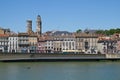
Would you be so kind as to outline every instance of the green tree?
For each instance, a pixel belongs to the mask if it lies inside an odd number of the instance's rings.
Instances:
[[[104,34],[104,30],[98,30],[97,29],[96,34]]]
[[[97,29],[96,34],[103,34],[109,36],[109,35],[113,35],[115,33],[120,33],[120,28],[116,28],[118,29],[114,29],[104,30],[98,30]]]
[[[110,34],[109,30],[105,30],[104,33],[105,35],[109,36]]]
[[[110,35],[113,35],[116,31],[116,29],[110,29],[109,32]]]
[[[83,30],[79,29],[75,32],[77,33],[81,33],[82,31]]]
[[[120,33],[120,28],[117,28],[116,31],[116,33]]]

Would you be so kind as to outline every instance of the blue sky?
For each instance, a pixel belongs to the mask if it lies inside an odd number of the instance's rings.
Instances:
[[[120,0],[0,0],[0,27],[6,28],[10,28],[13,31],[18,32],[22,32],[26,31],[26,20],[31,19],[33,22],[33,30],[36,31],[36,18],[38,14],[41,15],[42,21],[42,28],[43,32],[50,30],[66,30],[72,32],[76,31],[78,29],[83,29],[81,30],[88,29],[105,29],[116,28],[120,28]]]

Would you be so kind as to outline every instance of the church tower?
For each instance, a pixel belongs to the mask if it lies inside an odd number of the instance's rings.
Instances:
[[[32,28],[32,20],[27,20],[27,32],[28,34],[32,34],[33,33]]]
[[[39,14],[37,17],[37,22],[36,20],[37,26],[36,32],[38,36],[41,36],[42,32],[42,25],[41,16]]]

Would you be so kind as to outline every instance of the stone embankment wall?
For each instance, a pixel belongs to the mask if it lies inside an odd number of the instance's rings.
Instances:
[[[120,58],[120,54],[106,54],[106,58]]]
[[[104,59],[106,57],[105,54],[67,54],[53,53],[55,54],[51,53],[42,53],[36,54],[38,53],[34,54],[26,53],[27,54],[23,53],[5,53],[3,54],[4,53],[0,54],[0,60],[20,60],[18,59],[22,60],[23,58],[23,60],[28,59]]]
[[[25,61],[40,60],[44,61],[47,60],[52,60],[50,61],[54,60],[59,61],[57,60],[62,61],[66,61],[66,60],[68,61],[77,60],[75,61],[79,60],[83,60],[87,61],[92,60],[92,61],[107,60],[120,60],[120,54],[68,54],[54,53],[55,54],[51,53],[31,53],[33,54],[27,53],[0,53],[0,61]]]

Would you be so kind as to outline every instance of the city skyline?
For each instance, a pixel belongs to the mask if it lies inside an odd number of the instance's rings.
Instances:
[[[119,6],[120,2],[119,0],[112,1],[106,0],[99,0],[101,1],[95,0],[62,0],[58,1],[54,0],[35,0],[37,1],[31,0],[30,1],[24,0],[14,0],[10,1],[6,0],[1,0],[0,3],[0,8],[1,12],[0,19],[0,27],[6,28],[10,28],[12,31],[19,32],[25,32],[26,30],[26,21],[30,19],[33,23],[32,27],[35,32],[36,30],[36,19],[37,15],[40,15],[42,20],[42,30],[43,32],[51,30],[66,30],[72,32],[76,31],[78,29],[83,29],[81,30],[88,29],[105,29],[116,28],[120,28],[120,22],[119,24],[120,19],[119,12],[120,14],[120,9],[119,11],[120,5]]]

